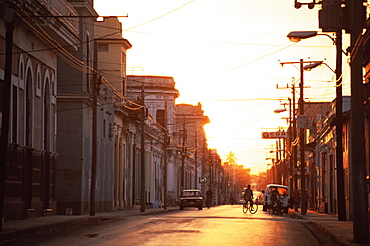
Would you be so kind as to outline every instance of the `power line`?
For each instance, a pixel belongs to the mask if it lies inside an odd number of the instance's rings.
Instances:
[[[192,0],[188,2],[168,12],[164,14],[153,19],[138,25],[132,27],[125,30],[122,31],[127,31],[131,29],[137,28],[138,27],[149,23],[159,19],[174,12],[183,7],[195,1],[196,0]]]

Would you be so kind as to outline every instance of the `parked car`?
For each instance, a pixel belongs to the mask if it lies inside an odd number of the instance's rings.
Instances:
[[[263,211],[267,211],[271,204],[271,191],[277,188],[280,197],[282,201],[283,209],[284,213],[288,213],[290,196],[290,189],[286,186],[275,184],[271,184],[267,185],[265,190],[264,193],[265,197],[264,195]]]
[[[185,206],[186,207],[196,207],[199,209],[197,210],[202,210],[203,206],[203,199],[199,190],[191,189],[187,189],[189,190],[184,190],[181,192],[180,199],[180,210],[183,210]]]

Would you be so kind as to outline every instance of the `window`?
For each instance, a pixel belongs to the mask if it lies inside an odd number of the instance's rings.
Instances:
[[[108,48],[108,44],[98,44],[98,52],[108,52],[109,51]]]
[[[158,123],[162,126],[165,126],[165,110],[160,109],[162,110],[157,110],[156,115],[156,119]]]
[[[106,136],[106,121],[107,120],[103,119],[103,138],[107,137]]]
[[[36,72],[35,90],[35,94],[37,97],[41,97],[41,69],[40,65],[37,65]]]
[[[17,87],[13,85],[12,91],[13,95],[12,106],[12,141],[13,143],[17,143],[17,134],[18,130],[17,125],[18,127],[18,120],[17,122],[18,116],[18,92]]]

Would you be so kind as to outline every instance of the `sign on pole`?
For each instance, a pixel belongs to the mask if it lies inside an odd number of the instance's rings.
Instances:
[[[278,131],[276,132],[262,132],[262,139],[272,139],[287,138],[287,132],[283,131]]]

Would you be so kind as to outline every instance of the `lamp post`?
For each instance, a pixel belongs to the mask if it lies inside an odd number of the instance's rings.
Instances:
[[[305,136],[305,127],[302,123],[304,122],[298,122],[298,128],[300,128],[299,140],[300,150],[300,167],[301,197],[302,203],[301,210],[301,214],[305,216],[307,209],[307,199],[305,179]],[[299,110],[299,117],[301,120],[304,116],[304,100],[303,96],[304,94],[303,90],[304,86],[304,70],[311,70],[316,67],[322,64],[322,61],[304,61],[301,58],[299,62],[281,62],[280,65],[289,64],[300,64],[300,86],[299,84],[300,89]],[[309,65],[304,66],[307,62]]]
[[[336,150],[337,172],[337,188],[338,210],[338,221],[346,221],[345,193],[344,195],[344,181],[343,160],[342,139],[343,118],[342,109],[343,105],[342,94],[342,53],[346,54],[342,49],[342,30],[338,30],[336,33],[336,39],[327,34],[323,33],[319,33],[315,31],[298,31],[290,32],[287,36],[291,41],[296,42],[301,41],[299,40],[321,35],[326,36],[330,38],[336,46],[336,67],[335,71],[336,77],[336,120],[335,122],[336,126],[337,146]]]
[[[146,198],[145,193],[145,182],[146,184],[145,177],[145,110],[146,112],[145,103],[145,88],[144,83],[142,83],[141,88],[141,99],[142,105],[140,113],[140,127],[141,125],[140,131],[141,141],[140,139],[141,148],[140,169],[140,185],[141,183],[140,190],[140,212],[145,212],[145,207],[146,203],[145,198]]]

